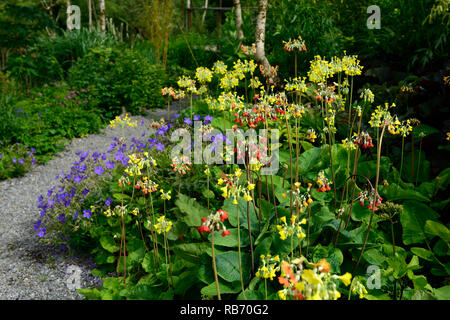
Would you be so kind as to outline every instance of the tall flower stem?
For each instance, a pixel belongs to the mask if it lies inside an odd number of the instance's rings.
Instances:
[[[239,267],[240,275],[241,287],[243,295],[245,300],[247,300],[244,289],[243,275],[242,271],[241,252],[240,230],[239,211],[239,204],[236,205],[237,221],[238,239],[238,253]]]
[[[402,143],[401,160],[399,176],[397,183],[398,184],[399,184],[401,179],[402,173],[403,164],[404,154],[404,137],[402,137]]]
[[[336,190],[335,175],[333,161],[332,148],[332,144],[331,129],[329,123],[329,121],[327,121],[328,130],[329,144],[330,159],[332,178],[333,183],[334,199],[334,213],[336,214],[337,203],[336,194]],[[326,103],[325,106],[327,118],[329,117],[328,112],[328,107]]]
[[[211,234],[212,250],[212,263],[214,275],[216,286],[217,293],[218,297],[218,300],[221,300],[221,298],[219,284],[217,272],[215,257],[214,244],[214,236],[215,230],[212,230]]]
[[[150,196],[151,214],[152,224],[151,229],[152,234],[153,232],[153,228],[155,225],[154,207],[153,206],[152,196],[150,192]],[[156,260],[158,266],[159,258],[158,245],[156,237],[156,235],[155,233],[154,240],[154,245],[156,249]]]
[[[290,125],[288,119],[288,113],[286,112],[285,116],[287,132],[288,134],[289,149],[290,159],[290,182],[291,186],[290,199],[290,212],[292,217],[292,212],[293,208],[292,204],[293,204],[292,194],[293,184],[293,173],[292,154],[292,145],[291,138]]]
[[[210,203],[209,196],[210,191],[209,180],[209,175],[207,175],[207,191],[208,195],[207,200],[207,207],[209,213],[209,207]]]
[[[363,245],[361,252],[353,270],[352,274],[354,274],[358,266],[365,249],[370,231],[375,209],[375,200],[377,196],[378,182],[379,184],[380,163],[381,153],[382,141],[386,126],[387,125],[383,124],[381,135],[377,142],[377,162],[376,177],[374,195],[374,200],[372,204],[372,209],[369,223],[368,228]],[[377,129],[377,137],[378,135],[378,127]]]
[[[152,241],[153,248],[154,254],[154,260],[156,266],[157,264],[157,248],[156,243],[155,234],[153,231],[153,221],[151,221],[150,225],[150,229]],[[145,195],[144,198],[144,204],[146,208],[146,211],[147,217],[151,219],[148,212],[148,205]]]

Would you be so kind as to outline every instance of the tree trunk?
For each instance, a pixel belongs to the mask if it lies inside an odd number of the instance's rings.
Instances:
[[[271,69],[270,68],[270,64],[266,57],[265,52],[265,28],[266,20],[267,6],[268,0],[258,0],[258,11],[256,24],[255,31],[255,48],[256,46],[255,60],[260,64],[267,70]]]
[[[207,11],[206,9],[208,8],[208,0],[205,0],[205,4],[204,7],[205,9],[202,16],[202,26],[204,23]]]
[[[88,0],[88,10],[89,26],[89,30],[92,30],[92,5],[91,0]]]
[[[242,27],[243,24],[242,13],[241,5],[240,0],[234,0],[235,10],[236,29],[237,31],[237,39],[242,42],[244,38],[244,35]]]
[[[105,0],[99,0],[100,14],[100,28],[101,32],[105,32],[106,30],[106,19],[105,4]]]

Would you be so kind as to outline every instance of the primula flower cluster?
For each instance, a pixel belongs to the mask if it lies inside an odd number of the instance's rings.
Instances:
[[[254,42],[251,46],[247,46],[243,44],[241,44],[241,49],[242,53],[248,56],[251,55],[255,55],[256,53],[256,47]]]
[[[120,116],[116,116],[116,118],[115,119],[110,121],[110,127],[112,128],[116,128],[117,124],[120,127],[124,128],[126,126],[133,127],[137,127],[137,121],[132,122],[128,114],[124,114],[126,115],[122,118]]]
[[[353,139],[353,143],[356,145],[365,149],[369,148],[374,147],[373,142],[372,144],[372,139],[368,133],[364,131],[362,131],[359,135],[355,133],[354,134]]]
[[[380,206],[383,199],[383,198],[378,195],[380,194],[375,195],[375,190],[371,190],[373,191],[371,192],[364,190],[358,194],[358,198],[361,205],[363,206],[365,205],[365,201],[368,200],[368,209],[371,210],[378,210],[378,206]]]
[[[269,279],[272,281],[276,276],[276,272],[280,272],[280,259],[278,255],[277,254],[274,258],[269,254],[265,255],[263,253],[260,257],[262,265],[260,266],[255,274],[256,277],[260,277],[264,279]]]
[[[315,190],[318,192],[323,192],[330,191],[331,189],[329,180],[325,176],[323,171],[320,171],[317,176],[316,178],[316,182],[318,185],[320,187]]]
[[[299,220],[299,219],[298,215],[292,215],[290,219],[290,224],[287,224],[286,217],[284,216],[279,219],[282,223],[281,225],[277,225],[276,227],[280,236],[281,241],[282,240],[286,240],[288,236],[289,237],[293,237],[296,234],[297,238],[301,239],[306,237],[306,235],[301,227],[302,224],[306,224],[306,219]]]
[[[298,208],[298,213],[302,213],[304,212],[304,208],[307,208],[313,201],[310,196],[310,190],[313,184],[309,183],[306,192],[301,192],[300,188],[301,184],[300,182],[296,182],[294,186],[294,190],[292,192],[293,205]]]
[[[181,155],[183,156],[177,156],[172,159],[172,163],[169,165],[172,167],[173,171],[182,175],[185,175],[190,169],[191,164],[189,158],[186,158],[188,157]]]
[[[233,197],[233,204],[236,205],[238,204],[238,197],[242,197],[245,201],[252,201],[252,197],[249,192],[254,189],[255,185],[256,184],[248,183],[246,188],[239,183],[239,179],[242,174],[242,169],[237,168],[233,174],[227,174],[223,173],[221,178],[219,178],[217,184],[221,186],[225,185],[219,189],[223,192],[222,195],[224,198],[228,198]]]
[[[290,262],[284,261],[281,264],[281,276],[278,277],[279,283],[283,285],[283,289],[278,291],[278,296],[283,300],[291,299],[300,300],[337,300],[341,295],[337,289],[336,280],[341,280],[347,286],[350,284],[351,274],[347,273],[341,276],[330,274],[330,263],[323,259],[315,264],[310,264],[304,257],[295,259]],[[313,268],[305,268],[309,266]]]
[[[172,222],[169,220],[167,220],[165,216],[162,216],[157,219],[158,224],[157,222],[155,225],[155,229],[158,234],[165,233],[169,232],[171,230],[172,226]]]
[[[202,226],[198,227],[198,231],[201,233],[205,233],[203,232],[209,233],[212,231],[218,231],[222,230],[222,236],[224,237],[230,235],[230,231],[226,229],[226,228],[223,222],[229,218],[229,216],[227,212],[221,209],[216,212],[217,213],[212,213],[207,217],[205,219],[205,217],[201,219],[203,223]]]
[[[134,187],[139,190],[141,190],[144,194],[156,192],[158,187],[158,184],[151,180],[147,177],[143,177],[142,180],[138,180],[135,185]]]
[[[289,41],[282,41],[284,45],[284,49],[288,51],[292,51],[295,49],[296,49],[301,52],[302,51],[306,51],[306,47],[305,42],[300,35],[298,38],[293,40],[289,39]]]
[[[315,130],[313,128],[309,128],[306,132],[305,137],[307,139],[311,142],[315,142],[315,139],[317,139],[317,136]]]

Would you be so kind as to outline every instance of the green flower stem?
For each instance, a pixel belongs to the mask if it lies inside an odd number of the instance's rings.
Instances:
[[[217,272],[215,257],[214,244],[214,236],[215,230],[212,230],[211,234],[212,238],[212,262],[214,275],[216,286],[217,293],[218,297],[218,300],[221,300],[221,298],[219,284]]]
[[[398,184],[399,184],[401,179],[402,173],[403,164],[404,152],[404,137],[402,137],[402,143],[401,160],[399,176],[397,183]]]
[[[267,291],[267,279],[266,278],[264,279],[265,285],[265,300],[268,300]]]
[[[174,286],[173,275],[171,261],[170,252],[170,248],[169,243],[167,238],[167,234],[165,231],[164,236],[165,234],[165,240],[167,249],[167,253],[169,266],[170,274],[171,284],[172,290],[174,290]]]
[[[376,198],[379,180],[380,166],[381,151],[382,143],[383,136],[385,131],[386,125],[383,125],[381,135],[379,139],[377,139],[377,160],[376,179],[374,193],[374,199]],[[375,203],[373,203],[372,206],[371,214],[367,232],[365,238],[361,252],[353,270],[352,274],[354,274],[358,266],[365,249],[370,231],[375,209]],[[378,126],[377,128],[377,138],[378,136]]]
[[[210,190],[209,183],[209,175],[207,175],[207,192],[208,190],[207,194],[208,192],[207,203],[207,207],[209,213],[209,204],[210,206],[209,193],[210,193],[209,190]]]
[[[153,226],[156,225],[155,220],[154,209],[153,205],[152,196],[150,192],[150,199],[151,209],[151,213],[152,223],[151,230],[153,233]],[[158,265],[159,260],[159,256],[158,245],[156,237],[156,233],[154,239],[156,250],[156,260]]]
[[[245,295],[244,286],[242,269],[241,254],[241,250],[240,231],[239,212],[239,204],[237,204],[236,207],[237,217],[238,243],[238,255],[239,265],[240,277],[242,292],[245,300],[247,300],[246,296]]]
[[[152,243],[154,254],[154,260],[156,266],[157,264],[157,248],[156,243],[155,234],[153,230],[153,222],[151,222],[150,225],[150,229],[151,233]],[[147,201],[145,195],[144,197],[144,204],[146,208],[146,213],[147,217],[151,219],[148,212],[148,206]],[[151,194],[150,195],[151,197]]]
[[[126,283],[126,246],[125,229],[125,223],[123,215],[122,216],[122,230],[123,246],[123,250],[124,268],[124,283]]]
[[[332,150],[332,146],[331,129],[329,123],[329,121],[327,121],[328,128],[329,146],[330,158],[332,177],[333,186],[334,196],[334,214],[336,214],[337,203],[336,194],[336,190],[335,175],[333,161]],[[326,111],[327,119],[328,117],[328,108],[326,104],[325,106]]]
[[[289,148],[290,160],[290,181],[291,185],[290,200],[290,212],[292,217],[292,212],[293,208],[292,207],[293,201],[292,197],[293,185],[293,174],[292,155],[292,146],[290,130],[290,125],[288,119],[287,114],[286,112],[285,118],[286,122],[286,126],[288,135]]]

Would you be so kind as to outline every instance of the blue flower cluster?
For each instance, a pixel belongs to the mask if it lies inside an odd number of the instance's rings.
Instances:
[[[54,186],[47,191],[46,197],[43,195],[39,196],[37,206],[40,211],[40,216],[34,225],[34,229],[41,239],[47,235],[48,228],[52,228],[56,222],[63,226],[67,221],[67,216],[71,216],[73,221],[81,219],[90,219],[94,213],[91,208],[85,209],[86,205],[86,198],[90,196],[97,196],[91,193],[99,179],[109,179],[114,168],[119,167],[125,168],[129,163],[129,159],[128,154],[154,150],[157,152],[164,150],[164,145],[168,140],[166,135],[173,126],[172,122],[159,127],[157,131],[148,139],[146,132],[139,138],[133,137],[129,145],[115,137],[105,153],[85,151],[79,151],[75,154],[80,158],[72,166],[69,173],[65,174],[63,171],[54,178],[59,181],[61,187]],[[111,203],[111,198],[107,198],[105,202],[106,207]]]

